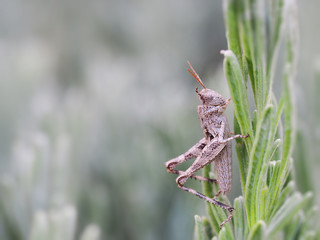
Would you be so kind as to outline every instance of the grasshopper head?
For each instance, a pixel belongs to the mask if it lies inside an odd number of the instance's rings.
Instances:
[[[223,96],[222,96],[218,93],[210,89],[204,88],[199,92],[197,88],[196,91],[199,96],[199,98],[200,102],[204,105],[213,106],[222,106],[226,105],[226,102]]]
[[[197,94],[199,95],[199,99],[203,105],[214,106],[222,106],[226,105],[226,102],[224,98],[218,93],[210,89],[207,89],[204,85],[199,76],[193,68],[190,63],[189,61],[188,64],[190,66],[191,70],[189,69],[187,69],[189,72],[198,82],[203,88],[200,92],[199,92],[197,88],[196,89]]]

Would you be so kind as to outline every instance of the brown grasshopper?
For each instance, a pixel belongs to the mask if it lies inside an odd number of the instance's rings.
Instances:
[[[224,112],[231,100],[231,98],[225,99],[218,93],[210,89],[206,88],[198,75],[189,62],[188,63],[191,69],[187,69],[192,76],[196,79],[203,88],[200,93],[196,87],[196,92],[202,105],[198,105],[198,115],[200,120],[200,124],[205,137],[183,154],[165,163],[168,172],[180,175],[176,179],[178,187],[203,199],[224,209],[228,210],[229,214],[228,218],[223,222],[221,223],[220,228],[226,223],[231,220],[234,208],[216,200],[221,193],[225,195],[230,192],[232,183],[232,161],[231,140],[238,138],[244,138],[249,136],[238,135],[230,136],[230,131],[228,122]],[[218,184],[219,190],[214,198],[210,198],[199,192],[184,186],[189,177],[202,181],[206,181]],[[196,175],[194,175],[195,172],[209,164],[214,161],[217,174],[217,179],[211,179]],[[192,158],[196,158],[192,165],[185,171],[174,170],[177,165]]]

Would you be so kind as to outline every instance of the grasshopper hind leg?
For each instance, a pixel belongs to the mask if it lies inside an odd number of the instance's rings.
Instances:
[[[182,185],[178,184],[178,187],[183,190],[195,195],[200,198],[210,203],[220,207],[221,208],[227,210],[229,213],[229,215],[227,219],[220,224],[220,230],[223,226],[223,225],[227,223],[232,219],[234,208],[223,203],[219,201],[218,201],[214,198],[210,198],[201,193],[200,193],[193,189],[186,187]]]
[[[216,159],[216,158],[226,146],[225,144],[221,144],[214,139],[208,143],[206,147],[204,147],[201,153],[189,168],[184,172],[176,179],[176,183],[177,183],[179,188],[192,194],[208,202],[228,211],[229,215],[226,220],[221,223],[220,228],[225,224],[231,220],[233,214],[234,208],[223,203],[215,199],[224,191],[219,190],[218,194],[213,198],[211,198],[193,189],[184,186],[187,180],[196,172],[203,167],[208,165]]]
[[[190,176],[190,178],[201,181],[205,181],[206,182],[218,184],[218,181],[216,179],[208,178],[202,176],[196,175],[194,175],[194,174]],[[185,173],[184,171],[176,170],[168,169],[168,172],[175,174],[178,174],[179,176],[184,174]]]

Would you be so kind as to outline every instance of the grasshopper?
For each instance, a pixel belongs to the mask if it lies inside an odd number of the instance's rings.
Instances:
[[[217,198],[220,194],[226,195],[230,192],[232,183],[232,159],[231,140],[238,138],[245,138],[249,135],[237,135],[231,136],[228,122],[224,112],[227,106],[230,104],[231,98],[225,99],[218,93],[205,87],[199,76],[188,61],[189,68],[187,69],[189,73],[194,77],[203,88],[200,92],[196,89],[201,105],[198,105],[197,109],[201,127],[205,137],[203,138],[186,152],[177,157],[170,160],[165,163],[168,172],[180,175],[176,179],[178,187],[207,201],[222,208],[227,210],[229,214],[228,218],[220,224],[220,230],[223,225],[231,220],[234,208],[218,201]],[[213,199],[190,188],[184,186],[189,177],[195,179],[202,181],[205,181],[217,184],[220,189]],[[217,174],[217,179],[206,178],[198,175],[193,175],[200,169],[213,162],[214,161]],[[192,165],[185,171],[175,170],[177,165],[192,158],[196,158]]]

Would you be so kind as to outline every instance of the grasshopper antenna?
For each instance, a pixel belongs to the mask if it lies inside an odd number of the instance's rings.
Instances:
[[[191,69],[191,71],[189,68],[187,69],[189,73],[193,76],[204,89],[206,89],[206,88],[201,80],[199,76],[196,72],[188,60],[187,62],[188,64]]]

